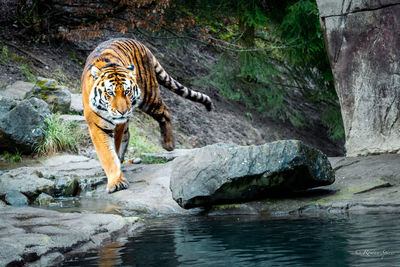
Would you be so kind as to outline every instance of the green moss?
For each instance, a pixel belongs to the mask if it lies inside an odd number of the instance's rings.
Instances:
[[[223,205],[214,205],[211,210],[212,211],[218,211],[232,209],[239,209],[243,206],[240,204],[225,204]]]
[[[150,156],[142,156],[141,159],[142,159],[142,163],[147,164],[163,164],[168,162],[169,161],[163,158],[154,157]]]

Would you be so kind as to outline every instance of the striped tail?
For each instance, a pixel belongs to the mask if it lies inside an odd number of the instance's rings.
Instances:
[[[186,87],[177,81],[172,78],[163,68],[155,57],[153,55],[154,64],[157,80],[160,84],[164,86],[173,92],[192,101],[202,103],[206,107],[207,111],[212,111],[212,102],[209,96],[205,94],[192,90]]]

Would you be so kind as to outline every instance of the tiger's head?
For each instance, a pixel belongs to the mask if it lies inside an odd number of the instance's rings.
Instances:
[[[140,104],[140,95],[141,91],[136,82],[136,71],[134,65],[132,65],[125,67],[111,62],[100,69],[93,65],[90,71],[92,76],[95,81],[90,94],[89,102],[92,109],[104,119],[110,121],[114,124],[119,124],[127,122],[132,115],[134,108]]]

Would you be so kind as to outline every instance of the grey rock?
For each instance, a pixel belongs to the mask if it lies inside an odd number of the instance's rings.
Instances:
[[[28,198],[23,194],[20,191],[11,189],[12,190],[8,190],[5,196],[5,199],[8,204],[12,206],[24,206],[28,205]]]
[[[180,157],[174,160],[175,167],[171,175],[171,182],[170,186],[174,200],[182,207],[187,208],[212,205],[218,203],[236,203],[270,196],[279,192],[288,192],[332,184],[335,179],[334,173],[327,158],[322,152],[306,146],[299,141],[292,140],[274,142],[259,146],[243,146],[219,144],[203,147],[186,156]]]
[[[375,1],[355,0],[351,1],[317,0],[318,6],[321,16],[321,23],[327,46],[327,50],[335,81],[335,87],[339,97],[345,131],[347,156],[354,156],[389,152],[394,153],[400,151],[400,92],[399,87],[400,51],[399,47],[400,39],[400,0],[391,0]]]
[[[54,202],[54,198],[51,196],[45,193],[41,193],[37,198],[35,202],[37,203],[35,204],[38,204],[42,206],[43,205],[48,205],[53,202]]]
[[[135,164],[140,164],[142,161],[142,159],[140,158],[135,158],[132,163]]]
[[[238,204],[224,205],[215,205],[208,211],[208,215],[252,214],[260,214],[274,216],[323,216],[341,214],[363,214],[372,212],[379,213],[398,212],[400,205],[400,155],[396,154],[385,154],[381,155],[344,158],[346,157],[329,158],[336,175],[335,183],[326,187],[313,189],[293,195],[289,197],[270,198],[260,201],[256,201]]]
[[[378,1],[360,0],[345,0],[341,1],[329,0],[317,0],[320,16],[322,17],[347,15],[352,13],[365,11],[378,9],[390,6],[396,4],[400,4],[400,0],[382,0]]]
[[[45,135],[45,120],[50,114],[47,103],[37,98],[30,98],[17,103],[15,107],[9,106],[5,109],[11,108],[9,111],[0,115],[0,149],[12,151],[18,150],[24,153],[31,153],[34,149],[35,145],[39,143]],[[5,100],[3,98],[0,102]]]
[[[70,111],[74,113],[83,114],[83,107],[82,98],[82,94],[71,94],[71,100]]]
[[[71,94],[68,89],[64,86],[59,86],[55,80],[38,77],[37,83],[35,85],[26,95],[25,98],[29,98],[34,97],[40,98],[48,103],[49,107],[52,112],[58,112],[65,113],[69,112],[71,103]]]
[[[6,115],[9,111],[15,107],[17,103],[18,102],[13,99],[5,96],[0,96],[0,119]]]
[[[0,175],[0,197],[4,197],[9,190],[17,190],[21,192],[28,197],[33,202],[40,193],[44,192],[51,195],[54,194],[55,184],[54,182],[48,179],[38,177],[36,174],[36,168],[24,167],[20,168],[11,170],[4,174]]]
[[[9,170],[0,176],[0,197],[4,196],[9,189],[19,190],[23,193],[33,202],[42,192],[52,196],[75,196],[79,190],[92,190],[102,184],[106,183],[106,178],[99,162],[82,156],[64,154],[41,160],[41,166],[25,167]]]
[[[59,177],[55,179],[56,190],[55,193],[58,196],[65,196],[67,197],[72,196],[76,196],[80,188],[79,183],[77,176],[75,177],[71,177],[67,176],[65,177]]]
[[[164,151],[152,153],[142,153],[142,156],[149,157],[162,160],[169,161],[170,161],[178,157],[186,155],[196,150],[196,148],[192,148],[194,149],[176,149],[172,151]]]
[[[12,84],[7,86],[5,89],[0,91],[0,95],[3,96],[16,100],[23,100],[27,92],[29,92],[34,86],[34,84],[29,82],[19,81],[17,81]]]
[[[32,264],[33,266],[58,265],[64,259],[83,250],[91,249],[117,241],[121,237],[131,236],[136,229],[142,225],[136,217],[122,217],[117,215],[107,214],[97,214],[61,213],[53,211],[28,207],[2,207],[0,211],[0,266],[24,266]]]

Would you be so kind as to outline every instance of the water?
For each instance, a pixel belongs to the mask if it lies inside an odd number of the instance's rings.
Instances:
[[[398,266],[400,262],[400,232],[399,215],[392,214],[381,214],[379,215],[354,215],[350,217],[334,218],[310,218],[284,219],[232,217],[217,217],[213,218],[205,217],[165,219],[160,219],[149,222],[148,228],[138,236],[131,239],[126,243],[122,245],[116,242],[78,259],[66,263],[62,266],[217,266],[358,266]]]

